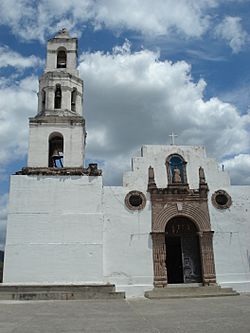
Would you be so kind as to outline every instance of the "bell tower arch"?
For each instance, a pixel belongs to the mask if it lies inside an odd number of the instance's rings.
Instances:
[[[66,29],[62,29],[56,36],[48,41],[47,48],[47,55],[45,69],[43,74],[39,80],[38,105],[37,115],[29,120],[29,138],[28,167],[35,168],[52,168],[61,167],[61,163],[53,163],[51,156],[58,158],[58,162],[62,162],[59,153],[63,154],[63,167],[68,168],[82,168],[84,162],[86,129],[83,114],[83,82],[79,76],[77,68],[77,38],[71,38]],[[51,151],[51,139],[54,133],[59,133],[63,139],[63,151]],[[59,142],[59,136],[57,141]]]

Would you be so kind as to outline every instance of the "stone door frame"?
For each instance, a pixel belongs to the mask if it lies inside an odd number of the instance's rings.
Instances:
[[[176,217],[184,217],[191,220],[196,225],[198,232],[200,247],[200,253],[202,273],[202,279],[203,285],[212,285],[216,284],[215,266],[214,262],[213,245],[213,232],[211,229],[210,221],[208,211],[204,210],[197,206],[191,203],[182,205],[182,211],[179,213],[177,204],[172,203],[165,208],[164,207],[158,215],[153,214],[152,229],[153,256],[154,276],[154,286],[158,288],[165,287],[168,283],[167,278],[166,255],[166,247],[165,232],[167,223],[172,219]]]

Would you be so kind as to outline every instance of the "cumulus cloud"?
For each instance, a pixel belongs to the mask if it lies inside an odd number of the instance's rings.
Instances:
[[[228,42],[233,52],[233,53],[237,53],[241,51],[243,47],[246,43],[248,39],[248,35],[246,31],[243,28],[241,24],[241,17],[236,17],[228,16],[223,19],[223,20],[215,29],[215,34],[216,36],[221,38]]]
[[[190,65],[183,60],[175,63],[160,60],[160,54],[146,49],[133,53],[130,49],[130,44],[127,40],[123,46],[114,47],[113,52],[109,53],[98,52],[90,53],[83,53],[80,58],[79,70],[85,82],[84,106],[87,123],[87,158],[104,161],[106,178],[110,183],[119,183],[118,178],[129,165],[131,156],[137,148],[144,144],[168,144],[171,130],[178,134],[177,144],[198,144],[206,146],[209,154],[221,161],[228,155],[236,156],[245,152],[249,149],[250,143],[247,128],[250,123],[250,114],[240,115],[236,107],[215,97],[208,100],[204,100],[204,92],[206,88],[206,82],[202,79],[196,82],[192,78]],[[4,79],[0,84],[0,170],[4,169],[8,163],[25,155],[27,151],[28,135],[28,117],[36,115],[37,106],[37,77],[30,76],[18,82],[6,85]]]
[[[28,117],[36,114],[37,102],[36,92],[38,87],[37,77],[31,76],[17,82],[18,83],[12,82],[12,84],[5,85],[4,82],[0,83],[0,140],[1,144],[0,149],[0,167],[6,166],[9,163],[25,155],[27,151],[28,127]]]
[[[143,34],[152,35],[166,35],[176,32],[181,34],[185,37],[200,37],[208,29],[211,18],[209,11],[220,4],[221,0],[181,0],[177,1],[173,0],[158,0],[156,5],[152,4],[152,0],[135,0],[130,2],[123,0],[109,0],[105,1],[99,0],[94,1],[88,0],[62,0],[59,2],[55,0],[43,0],[39,1],[21,0],[1,0],[0,5],[0,13],[1,23],[10,26],[13,32],[17,35],[27,40],[36,39],[43,41],[46,34],[55,32],[64,26],[73,31],[81,31],[89,21],[96,30],[104,27],[121,31],[125,29],[133,30]]]
[[[12,50],[7,46],[3,46],[1,47],[0,48],[0,68],[3,68],[9,66],[14,67],[18,69],[23,69],[31,67],[39,66],[43,63],[41,59],[33,55],[29,56],[30,57],[25,57],[18,53]]]
[[[195,83],[192,78],[190,65],[184,61],[174,63],[159,60],[159,54],[145,49],[139,52],[131,53],[128,42],[121,48],[114,48],[113,53],[83,53],[80,58],[80,73],[85,82],[85,104],[87,124],[87,129],[90,134],[87,138],[88,153],[91,157],[104,159],[109,166],[108,171],[112,170],[112,163],[117,159],[124,160],[129,158],[129,154],[142,144],[169,143],[168,136],[173,129],[179,136],[177,140],[178,144],[199,144],[207,146],[208,153],[221,161],[227,154],[236,155],[248,150],[250,143],[247,127],[250,123],[250,114],[240,115],[236,107],[230,103],[226,103],[215,97],[208,100],[204,100],[205,81],[201,79]]]
[[[230,159],[224,160],[223,162],[223,166],[224,164],[226,170],[229,170],[231,179],[233,183],[241,185],[250,184],[250,172],[249,174],[250,166],[250,155],[248,154],[240,154]]]

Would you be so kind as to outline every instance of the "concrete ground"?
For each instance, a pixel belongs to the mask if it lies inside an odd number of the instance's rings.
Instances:
[[[122,333],[138,332],[149,333],[204,333],[208,332],[211,333],[250,333],[250,294],[241,296],[195,299],[179,299],[157,300],[140,299],[124,300],[106,300],[66,301],[0,301],[0,333],[73,333],[87,332],[96,333],[98,332],[103,333],[109,332]]]

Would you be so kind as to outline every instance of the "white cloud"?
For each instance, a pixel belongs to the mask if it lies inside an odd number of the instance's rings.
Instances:
[[[187,36],[194,37],[201,36],[208,26],[209,21],[206,13],[206,9],[214,5],[214,1],[187,1],[181,0],[177,1],[169,0],[163,0],[157,1],[157,4],[153,5],[151,0],[138,1],[134,1],[128,5],[128,2],[124,0],[110,0],[106,1],[97,1],[96,6],[96,15],[95,19],[98,24],[104,22],[106,26],[117,29],[122,27],[138,31],[144,34],[157,34],[161,35],[170,33],[172,29],[176,30],[181,33]]]
[[[225,169],[229,171],[232,182],[233,183],[240,184],[238,185],[250,184],[250,172],[249,174],[250,166],[250,155],[248,154],[240,154],[230,159],[224,160],[223,163],[224,167],[225,165]]]
[[[0,46],[0,68],[6,67],[9,66],[14,67],[18,69],[23,69],[31,67],[39,66],[43,63],[41,59],[33,55],[29,56],[30,57],[25,57],[18,53],[10,49],[6,46],[2,46],[1,48]]]
[[[124,169],[129,165],[132,152],[144,144],[160,144],[169,143],[169,134],[173,129],[178,135],[177,144],[200,144],[206,146],[209,154],[221,161],[225,156],[241,154],[249,149],[250,143],[247,127],[250,123],[250,114],[240,115],[236,107],[217,98],[205,100],[203,95],[206,85],[204,79],[194,83],[191,74],[191,68],[189,64],[183,61],[174,63],[159,60],[160,55],[146,49],[132,54],[128,40],[123,47],[115,47],[112,54],[99,52],[82,54],[80,60],[80,73],[85,82],[84,108],[87,121],[87,148],[88,158],[105,161],[105,169],[106,179],[113,182],[118,180],[116,171],[121,174]],[[36,115],[37,107],[37,99],[36,94],[38,81],[36,77],[28,77],[20,81],[6,86],[4,80],[0,86],[0,169],[5,168],[7,164],[25,155],[27,151],[28,133],[28,117]]]
[[[10,26],[13,32],[17,35],[27,40],[34,39],[44,40],[46,34],[51,34],[64,26],[72,31],[79,31],[84,29],[86,22],[90,22],[97,30],[103,26],[118,31],[125,29],[133,30],[143,34],[152,35],[167,35],[176,32],[181,34],[185,37],[200,37],[206,32],[210,24],[211,16],[209,16],[209,11],[220,4],[221,0],[181,0],[177,1],[173,0],[158,0],[157,4],[153,4],[151,0],[136,0],[132,1],[118,0],[98,0],[94,1],[88,0],[62,0],[59,2],[56,0],[43,0],[39,1],[19,0],[1,0],[0,5],[0,15],[1,23]]]
[[[247,33],[243,28],[241,24],[241,17],[236,17],[228,16],[223,19],[223,20],[215,29],[215,35],[218,37],[223,39],[227,41],[233,52],[233,53],[237,53],[241,51],[244,46],[247,42],[248,38],[248,34]]]
[[[28,126],[28,117],[36,115],[37,105],[37,101],[36,92],[38,88],[37,77],[30,76],[16,83],[15,82],[8,86],[2,85],[0,91],[0,140],[1,144],[0,149],[0,167],[5,166],[12,161],[24,156],[27,150]]]
[[[179,136],[177,140],[177,144],[200,144],[206,146],[209,154],[221,161],[224,156],[241,154],[250,147],[250,140],[247,128],[250,123],[250,114],[240,115],[237,109],[233,104],[226,103],[215,97],[205,101],[203,94],[206,84],[203,79],[195,83],[192,79],[190,65],[183,61],[174,63],[159,60],[159,54],[147,50],[131,53],[126,42],[124,48],[115,48],[113,54],[105,54],[101,52],[82,54],[79,67],[81,75],[85,82],[85,104],[87,124],[87,129],[90,134],[87,139],[88,154],[95,159],[99,158],[105,160],[107,165],[118,164],[114,161],[119,155],[119,160],[129,160],[131,152],[143,144],[168,143],[168,135],[173,129]]]

